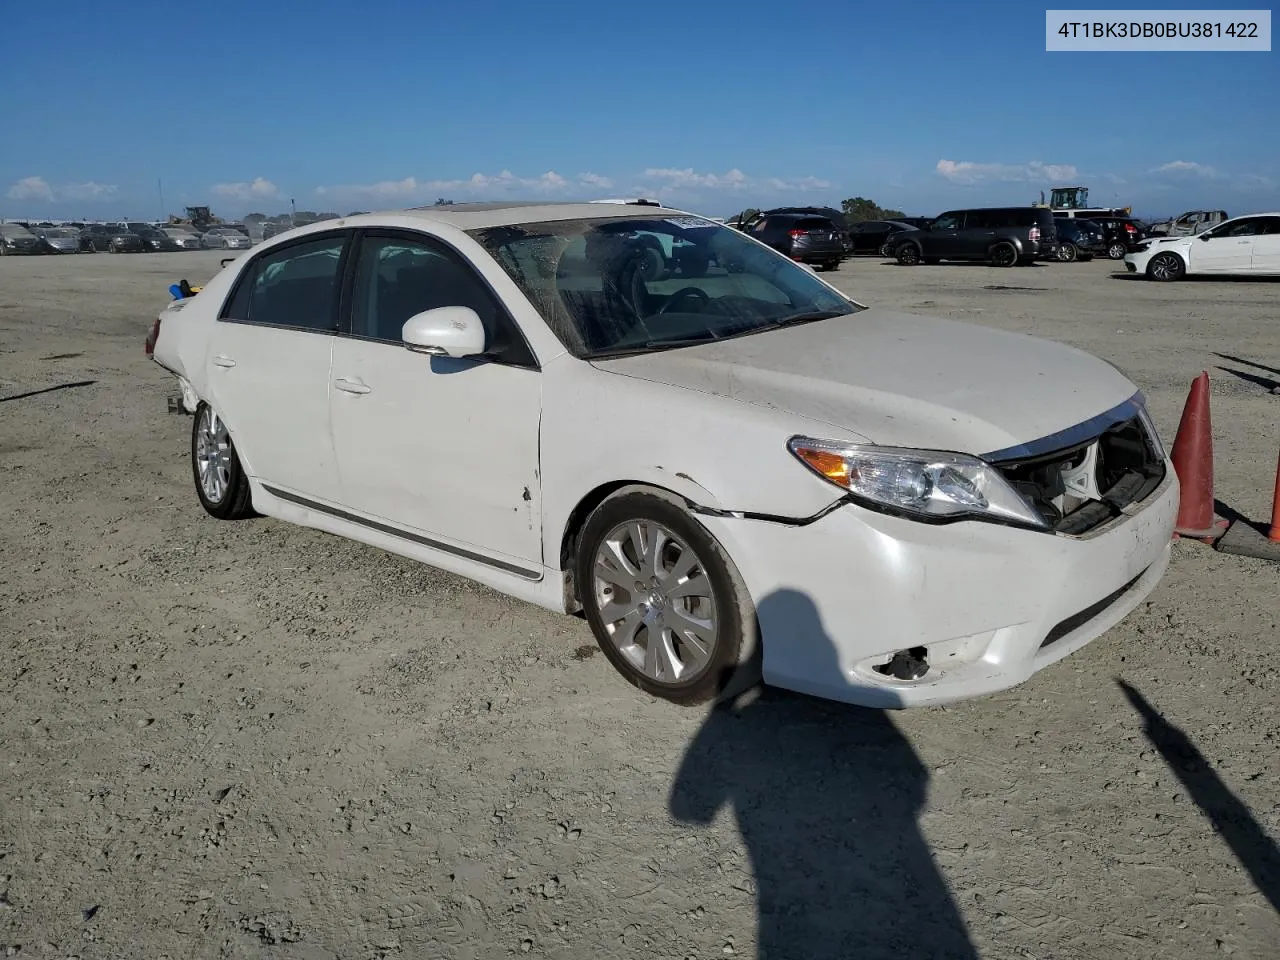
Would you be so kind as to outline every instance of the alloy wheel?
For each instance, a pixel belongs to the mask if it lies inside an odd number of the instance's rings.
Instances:
[[[224,423],[210,407],[205,406],[202,410],[197,431],[196,456],[199,481],[206,499],[215,504],[221,503],[230,487],[233,456],[229,433]]]
[[[1181,273],[1181,265],[1173,254],[1162,254],[1155,257],[1150,264],[1151,275],[1155,280],[1166,282],[1178,279]]]
[[[653,520],[641,519],[619,524],[602,540],[593,560],[593,588],[601,620],[611,643],[628,662],[650,680],[660,684],[687,683],[707,667],[714,652],[719,629],[713,588],[704,564],[691,547],[668,528]]]

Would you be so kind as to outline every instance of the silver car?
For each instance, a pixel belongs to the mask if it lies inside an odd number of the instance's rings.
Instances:
[[[44,242],[46,252],[60,254],[68,253],[73,254],[81,252],[83,247],[80,233],[76,228],[62,227],[55,227],[51,228],[39,228],[33,232]]]
[[[201,235],[189,229],[177,227],[162,227],[161,230],[167,235],[183,250],[198,250],[203,248]]]
[[[233,228],[224,226],[216,226],[211,228],[202,235],[201,240],[202,246],[206,249],[248,249],[251,245],[251,241],[246,235]]]

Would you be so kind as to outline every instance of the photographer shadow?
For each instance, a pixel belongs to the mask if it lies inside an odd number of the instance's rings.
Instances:
[[[680,822],[707,826],[722,807],[731,807],[752,865],[757,892],[758,956],[764,960],[876,960],[880,958],[977,958],[962,920],[916,821],[926,799],[927,769],[884,711],[849,707],[765,688],[712,710],[685,753],[669,798],[670,813]],[[814,603],[802,592],[780,589],[758,605],[761,621],[793,623],[798,634],[825,637]],[[835,651],[828,638],[829,668],[839,674]]]

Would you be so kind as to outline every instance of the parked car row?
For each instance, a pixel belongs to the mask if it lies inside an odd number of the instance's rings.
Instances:
[[[179,252],[185,250],[216,249],[247,249],[253,244],[244,225],[229,224],[213,226],[202,232],[187,224],[178,224],[123,221],[115,223],[44,223],[34,224],[13,222],[0,224],[0,255],[26,254]]]

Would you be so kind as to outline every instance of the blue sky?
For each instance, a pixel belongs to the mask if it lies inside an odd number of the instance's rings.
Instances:
[[[0,40],[6,80],[0,100],[0,216],[157,217],[161,180],[167,213],[194,203],[231,215],[299,209],[381,209],[436,200],[649,195],[713,216],[778,203],[832,203],[857,194],[917,215],[968,204],[1031,202],[1055,183],[1087,183],[1095,202],[1132,204],[1139,213],[1164,214],[1207,205],[1237,213],[1280,208],[1280,53],[1046,53],[1043,6],[1024,2],[794,5],[768,0],[645,5],[567,0],[447,4],[430,0],[181,3],[135,0],[120,4],[65,0],[55,3],[7,5]]]

